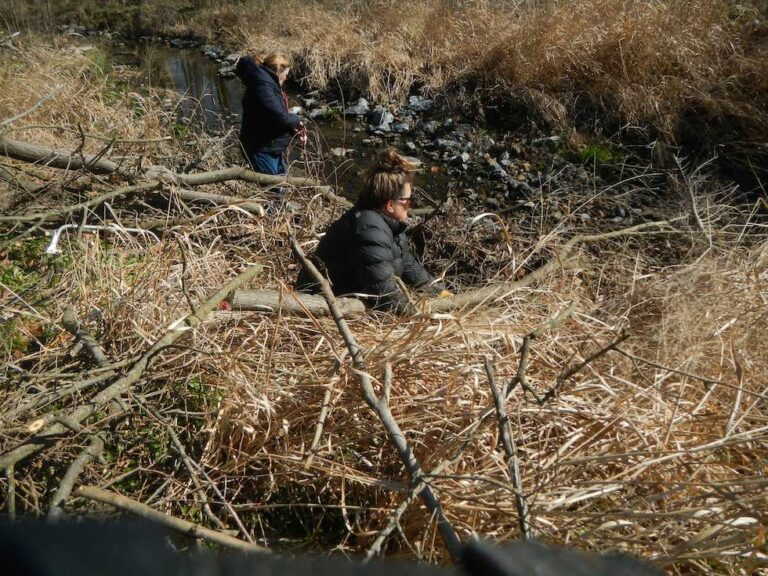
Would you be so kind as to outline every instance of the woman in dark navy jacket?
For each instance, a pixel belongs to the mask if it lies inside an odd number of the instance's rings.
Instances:
[[[244,57],[239,60],[236,67],[236,73],[246,87],[242,102],[243,106],[240,141],[251,166],[255,171],[267,174],[286,174],[286,150],[294,134],[298,134],[302,140],[306,139],[304,126],[297,115],[289,112],[287,97],[281,88],[290,71],[290,63],[284,55],[275,53],[267,56],[260,65],[250,56]]]

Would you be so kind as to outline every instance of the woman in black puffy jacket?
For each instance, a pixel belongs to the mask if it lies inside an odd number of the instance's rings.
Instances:
[[[282,87],[290,71],[290,63],[284,55],[275,53],[267,56],[260,65],[250,56],[243,57],[237,62],[236,73],[246,87],[242,102],[243,106],[240,141],[251,166],[255,171],[267,174],[286,174],[286,150],[294,134],[298,134],[300,138],[305,139],[305,127],[297,115],[289,112],[288,102]]]
[[[386,149],[380,154],[377,162],[370,171],[363,190],[356,205],[330,226],[313,255],[329,279],[334,293],[338,295],[355,293],[364,297],[374,308],[403,313],[409,309],[409,302],[393,278],[398,277],[406,284],[417,288],[426,287],[436,294],[444,288],[422,266],[412,254],[405,233],[408,210],[412,202],[412,185],[411,170],[406,160],[392,149]],[[302,268],[297,281],[297,289],[314,293],[318,287],[308,270]]]

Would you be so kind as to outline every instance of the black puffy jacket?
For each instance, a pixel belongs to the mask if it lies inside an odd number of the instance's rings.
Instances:
[[[240,141],[247,152],[264,152],[279,154],[286,150],[300,119],[297,115],[290,113],[276,74],[270,69],[255,63],[251,57],[243,57],[237,63],[236,72],[246,88],[242,101],[242,119]]]
[[[430,285],[436,292],[442,287],[434,283],[434,279],[413,256],[404,232],[408,225],[395,220],[376,210],[354,207],[332,224],[320,242],[315,253],[316,260],[320,260],[331,283],[335,295],[355,293],[367,294],[367,302],[375,308],[403,312],[408,309],[408,300],[394,281],[393,276],[399,277],[407,284],[414,287]],[[297,288],[303,291],[316,292],[318,287],[307,269],[302,269],[297,280]]]

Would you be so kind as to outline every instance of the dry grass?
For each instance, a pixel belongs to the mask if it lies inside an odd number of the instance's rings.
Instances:
[[[431,481],[462,538],[473,532],[501,541],[518,537],[516,511],[494,420],[472,426],[493,405],[482,362],[491,357],[499,380],[511,379],[517,369],[521,338],[575,301],[577,311],[565,322],[534,341],[527,378],[534,389],[545,393],[565,370],[627,330],[631,336],[621,350],[605,355],[562,383],[559,395],[542,407],[518,388],[508,403],[534,530],[543,540],[596,550],[618,549],[651,558],[675,573],[753,573],[766,565],[766,384],[768,345],[765,338],[768,258],[765,230],[751,214],[727,207],[728,193],[699,173],[690,179],[702,222],[678,222],[675,233],[645,235],[584,248],[575,266],[564,267],[532,288],[506,295],[489,305],[444,316],[368,316],[352,322],[373,378],[379,380],[385,361],[394,367],[392,409],[426,471],[451,458],[452,463]],[[232,529],[237,523],[211,486],[216,486],[251,534],[273,546],[363,552],[389,520],[390,509],[405,498],[409,481],[378,422],[362,402],[355,375],[332,320],[222,311],[173,347],[164,351],[136,389],[161,413],[211,480],[204,485],[215,512]],[[288,288],[295,263],[285,238],[292,229],[307,249],[315,240],[309,233],[333,219],[332,209],[307,190],[293,192],[302,207],[298,220],[280,209],[264,220],[230,208],[199,223],[166,229],[159,242],[117,235],[106,238],[66,236],[63,258],[41,258],[42,240],[22,241],[13,250],[31,249],[40,276],[21,293],[9,291],[3,275],[2,313],[16,346],[5,346],[0,401],[3,451],[28,436],[27,423],[50,409],[78,405],[89,392],[52,402],[50,394],[87,376],[88,366],[68,355],[72,339],[59,325],[65,305],[72,304],[114,362],[127,360],[145,350],[176,321],[250,263],[262,263],[266,269],[252,287]],[[515,243],[494,242],[492,230],[469,225],[460,209],[429,225],[430,259],[442,273],[458,255],[471,266],[449,280],[456,285],[514,278],[543,259],[554,257],[567,238],[582,230],[571,220],[547,220],[560,198],[544,195],[532,216],[506,223],[515,231]],[[109,437],[106,463],[92,463],[81,480],[142,499],[158,509],[206,523],[186,469],[180,466],[165,427],[135,406],[129,421],[118,422]],[[125,138],[167,135],[171,128],[121,120],[122,109],[102,110],[84,55],[73,55],[58,66],[44,65],[50,51],[3,77],[15,90],[50,76],[64,84],[62,97],[24,120],[30,123],[69,122]],[[17,512],[30,515],[44,511],[60,474],[88,439],[85,433],[16,468]],[[414,504],[385,548],[387,555],[411,555],[437,562],[445,557],[434,525],[422,508]],[[331,407],[317,450],[309,451],[326,393]],[[200,210],[173,199],[155,210],[170,217]],[[135,204],[113,205],[112,215],[127,224],[137,218]],[[240,183],[210,187],[230,195],[262,194]],[[83,184],[92,193],[110,189],[114,184],[90,177]],[[686,210],[687,194],[680,200],[667,189],[668,211]],[[71,140],[41,130],[34,137],[70,147]],[[29,90],[8,111],[18,112],[36,101]],[[154,144],[135,144],[137,153],[160,156]],[[80,192],[64,186],[58,201],[72,202]],[[148,118],[163,117],[151,99],[147,102]],[[85,503],[74,501],[69,511],[86,511]],[[220,156],[212,155],[205,166],[219,167]],[[175,159],[181,153],[169,142],[168,156]],[[595,200],[573,196],[576,206]]]
[[[59,19],[126,30],[148,30],[171,35],[197,35],[262,54],[277,49],[296,56],[304,82],[312,88],[341,88],[347,98],[362,94],[386,102],[400,101],[415,90],[464,103],[478,99],[477,112],[484,113],[486,105],[523,104],[553,129],[567,132],[574,126],[611,134],[623,128],[638,138],[638,129],[652,131],[642,136],[649,142],[659,137],[695,147],[702,142],[734,158],[745,155],[763,159],[758,144],[768,136],[767,27],[756,4],[737,4],[728,0],[666,0],[654,2],[599,0],[534,1],[501,3],[484,0],[456,4],[438,0],[421,0],[404,4],[383,0],[372,2],[340,2],[325,0],[309,3],[290,0],[202,3],[193,8],[171,0],[157,3],[109,4],[96,10],[78,1],[61,3],[49,17],[52,23]],[[10,31],[36,21],[27,2],[11,2],[1,13]],[[563,107],[567,114],[546,114],[552,106]]]

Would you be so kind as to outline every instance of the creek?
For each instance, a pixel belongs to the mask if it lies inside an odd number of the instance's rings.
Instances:
[[[240,122],[244,88],[238,77],[220,77],[218,63],[204,55],[199,48],[180,48],[154,41],[118,43],[109,49],[113,65],[130,67],[141,71],[142,83],[145,87],[172,89],[182,98],[177,108],[177,121],[186,124],[194,122],[201,123],[205,130],[214,134],[223,134],[230,130],[236,135]],[[371,137],[364,123],[355,117],[336,114],[317,120],[302,116],[310,132],[310,145],[306,152],[294,149],[290,150],[290,160],[306,160],[321,171],[328,181],[342,190],[342,194],[351,199],[355,198],[361,186],[366,168],[371,164],[379,148],[391,144],[402,150],[404,138],[394,132]],[[424,158],[413,144],[407,152],[425,163],[415,178],[416,189],[431,202],[444,197],[455,184],[445,168]],[[304,96],[297,84],[289,82],[286,87],[291,106],[300,105]],[[245,161],[241,156],[237,161]]]

